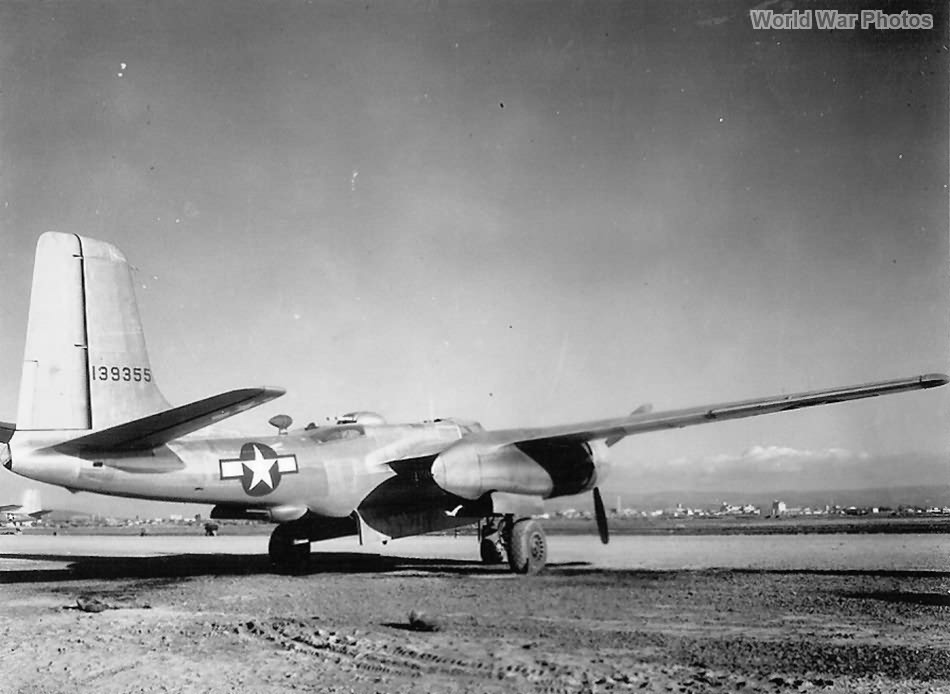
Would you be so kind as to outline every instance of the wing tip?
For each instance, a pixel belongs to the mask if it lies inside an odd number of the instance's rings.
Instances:
[[[931,388],[946,385],[950,380],[950,376],[942,373],[928,373],[920,376],[918,380],[922,388]]]

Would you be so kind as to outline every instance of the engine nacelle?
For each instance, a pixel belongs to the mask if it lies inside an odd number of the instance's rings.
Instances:
[[[480,444],[462,440],[441,453],[433,463],[431,470],[435,482],[445,491],[465,499],[478,499],[486,493],[495,491],[540,496],[544,499],[575,494],[592,489],[605,474],[608,466],[607,447],[603,441],[562,441],[540,440],[500,446]]]

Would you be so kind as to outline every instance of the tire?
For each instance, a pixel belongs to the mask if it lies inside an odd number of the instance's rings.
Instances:
[[[510,533],[511,537],[508,546],[508,560],[511,570],[516,573],[531,575],[538,573],[544,568],[546,561],[546,540],[544,532],[540,524],[536,521],[529,519],[522,519],[513,524]]]
[[[269,542],[268,551],[272,565],[279,570],[293,573],[304,570],[309,562],[310,550],[310,539],[296,537],[288,525],[278,525],[273,531]]]
[[[480,544],[480,554],[482,562],[488,565],[495,565],[503,563],[504,559],[501,549],[493,539],[487,538],[483,538]]]

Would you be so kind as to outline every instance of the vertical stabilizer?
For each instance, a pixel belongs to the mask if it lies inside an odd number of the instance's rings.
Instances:
[[[41,236],[37,245],[18,407],[17,428],[21,430],[50,429],[88,429],[91,425],[88,390],[82,258],[79,238],[73,235],[50,232]]]
[[[22,503],[19,512],[27,515],[35,513],[43,510],[40,501],[40,492],[36,489],[28,489],[24,491],[22,498]]]
[[[101,429],[159,412],[169,407],[156,386],[149,361],[137,308],[129,265],[121,251],[111,244],[70,234],[48,232],[40,237],[37,248],[18,416],[17,429]]]

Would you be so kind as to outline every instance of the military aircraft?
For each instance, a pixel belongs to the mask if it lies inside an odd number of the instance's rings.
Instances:
[[[42,509],[39,493],[36,489],[26,489],[23,494],[21,504],[0,505],[0,515],[8,524],[17,529],[24,524],[31,524],[40,519],[45,515],[51,513],[51,509]]]
[[[608,471],[608,448],[628,435],[722,421],[939,386],[949,379],[940,373],[845,387],[661,412],[643,406],[627,416],[559,426],[486,431],[476,422],[455,418],[391,425],[372,412],[354,412],[339,418],[333,425],[291,429],[289,416],[271,418],[280,431],[270,436],[202,435],[201,429],[284,394],[278,387],[238,389],[172,408],[159,391],[147,354],[127,260],[119,249],[108,243],[71,234],[48,232],[38,240],[16,425],[0,425],[0,459],[9,470],[29,478],[77,490],[135,498],[213,504],[212,519],[260,519],[277,523],[269,542],[269,554],[275,565],[291,569],[307,564],[312,541],[351,535],[396,538],[478,523],[481,558],[487,562],[506,562],[517,573],[535,573],[544,566],[547,554],[546,536],[535,517],[543,511],[543,500],[591,491],[601,540],[608,541],[607,521],[598,489]]]

